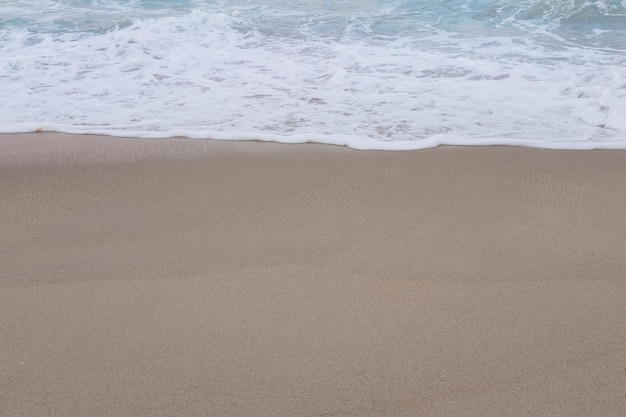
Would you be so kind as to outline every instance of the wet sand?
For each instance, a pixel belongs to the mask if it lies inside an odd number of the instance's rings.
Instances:
[[[553,151],[508,147],[446,147],[414,152],[361,152],[333,146],[181,140],[148,140],[39,134],[0,136],[0,416],[593,416],[625,416],[626,408],[626,151]]]

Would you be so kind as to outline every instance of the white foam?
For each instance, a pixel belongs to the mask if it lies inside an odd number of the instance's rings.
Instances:
[[[424,33],[392,36],[350,34],[356,25],[343,27],[349,32],[340,36],[331,30],[327,37],[316,31],[323,21],[301,26],[296,34],[284,30],[274,20],[264,23],[241,2],[236,15],[195,9],[192,13],[135,21],[131,26],[105,32],[37,33],[0,29],[0,54],[8,58],[0,63],[0,95],[11,98],[0,101],[0,132],[54,131],[153,138],[183,136],[194,138],[265,140],[293,143],[316,142],[350,146],[359,149],[418,149],[441,145],[474,145],[501,144],[567,149],[626,149],[626,56],[620,51],[612,53],[594,48],[553,46],[522,36],[465,36],[433,28]],[[287,22],[300,16],[291,12]],[[473,34],[486,28],[472,27]]]

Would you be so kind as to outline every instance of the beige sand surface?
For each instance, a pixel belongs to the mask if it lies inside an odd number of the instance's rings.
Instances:
[[[0,137],[0,416],[551,416],[626,416],[626,151],[561,152],[507,147],[437,149],[415,152],[359,152],[339,147],[177,140],[152,141],[43,134]]]

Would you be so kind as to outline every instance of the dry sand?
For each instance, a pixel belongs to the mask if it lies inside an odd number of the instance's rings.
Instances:
[[[626,417],[626,151],[563,152],[506,147],[444,148],[414,152],[359,152],[337,147],[179,140],[140,140],[43,134],[0,136],[0,416],[569,416]]]

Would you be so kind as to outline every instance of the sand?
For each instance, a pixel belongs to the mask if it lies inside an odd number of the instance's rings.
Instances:
[[[361,152],[333,146],[181,140],[148,140],[39,134],[0,135],[0,416],[586,416],[626,416],[626,151],[567,152],[508,147],[446,147],[414,152]]]

